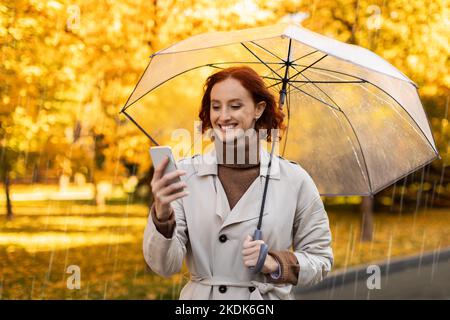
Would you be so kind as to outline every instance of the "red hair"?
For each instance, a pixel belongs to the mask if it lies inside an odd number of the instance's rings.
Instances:
[[[271,92],[267,89],[263,80],[253,69],[247,66],[238,66],[224,69],[208,77],[204,85],[204,90],[199,117],[202,122],[202,133],[211,128],[212,128],[210,117],[211,90],[215,84],[230,78],[238,80],[245,89],[248,90],[255,105],[259,102],[264,101],[266,102],[266,106],[262,115],[255,123],[255,130],[263,129],[267,129],[267,141],[271,142],[271,129],[279,129],[284,130],[285,126],[283,122],[284,115],[281,110],[277,105],[275,98]]]

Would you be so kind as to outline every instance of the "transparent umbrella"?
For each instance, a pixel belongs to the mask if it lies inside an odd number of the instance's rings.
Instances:
[[[173,129],[185,127],[195,138],[195,126],[189,127],[198,117],[204,80],[212,73],[231,66],[248,65],[258,72],[286,109],[288,129],[281,141],[280,152],[284,157],[298,162],[311,175],[321,195],[372,195],[417,169],[440,157],[438,153],[428,120],[418,95],[416,84],[389,63],[374,53],[362,47],[351,45],[326,37],[294,24],[282,23],[274,25],[226,32],[211,32],[190,37],[151,55],[148,65],[121,112],[137,125],[153,142],[171,140]]]

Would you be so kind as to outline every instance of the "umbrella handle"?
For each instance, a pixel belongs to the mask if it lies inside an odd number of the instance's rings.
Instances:
[[[257,262],[255,266],[253,266],[249,267],[250,271],[255,274],[261,272],[265,262],[269,249],[268,250],[268,245],[264,243],[264,244],[261,245]],[[253,236],[253,240],[262,240],[262,232],[260,229],[256,229]]]

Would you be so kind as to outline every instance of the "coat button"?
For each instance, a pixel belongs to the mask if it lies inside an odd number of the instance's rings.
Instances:
[[[252,286],[247,289],[251,292],[253,292],[255,289],[255,287]]]
[[[219,237],[220,242],[224,243],[225,242],[227,241],[227,236],[223,234]]]
[[[219,292],[221,293],[225,293],[227,291],[227,287],[223,285],[219,286]]]

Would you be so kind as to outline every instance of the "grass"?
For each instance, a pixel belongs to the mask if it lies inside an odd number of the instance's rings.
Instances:
[[[142,255],[142,235],[147,219],[148,209],[143,204],[132,204],[108,205],[101,208],[82,202],[52,201],[50,202],[22,202],[14,203],[15,217],[12,221],[7,221],[3,214],[0,218],[0,299],[177,299],[182,286],[189,280],[189,273],[184,265],[182,272],[167,279],[158,276],[148,269]],[[328,209],[333,239],[333,247],[335,258],[334,270],[343,269],[356,265],[443,248],[450,246],[450,223],[448,210],[435,209],[406,214],[376,213],[374,221],[374,241],[366,243],[359,242],[360,224],[360,215],[349,210],[343,211]],[[81,289],[67,289],[67,281],[70,275],[66,272],[69,265],[79,266],[81,271]]]

